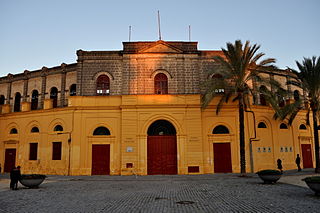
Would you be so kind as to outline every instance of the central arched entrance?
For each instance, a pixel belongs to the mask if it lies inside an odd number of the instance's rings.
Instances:
[[[174,126],[169,122],[165,120],[158,120],[153,122],[148,129],[147,148],[147,165],[148,175],[171,174],[177,174],[177,149],[176,130]]]

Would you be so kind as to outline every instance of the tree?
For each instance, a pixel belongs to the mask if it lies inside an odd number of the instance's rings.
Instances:
[[[318,123],[320,108],[320,57],[316,58],[314,55],[312,58],[306,58],[300,63],[296,61],[297,66],[300,72],[295,70],[291,69],[293,73],[295,73],[298,79],[288,82],[289,84],[293,84],[301,88],[306,91],[307,95],[306,100],[298,99],[293,103],[287,106],[282,109],[276,110],[275,116],[276,120],[278,118],[281,120],[288,119],[288,123],[291,124],[299,111],[305,108],[307,110],[306,117],[307,124],[310,125],[309,119],[310,112],[312,112],[313,126],[314,139],[315,149],[315,157],[316,165],[315,172],[320,173],[319,145],[318,128]]]
[[[265,54],[256,52],[259,50],[260,46],[255,43],[252,47],[247,40],[244,46],[240,40],[236,40],[235,43],[227,43],[227,49],[222,48],[223,56],[216,56],[214,59],[218,66],[216,70],[209,70],[208,77],[215,73],[214,78],[208,78],[204,84],[204,93],[201,98],[202,106],[205,109],[216,95],[220,98],[216,108],[216,114],[218,114],[222,107],[223,103],[227,103],[232,97],[232,102],[238,102],[239,124],[239,133],[240,139],[239,143],[240,147],[240,165],[242,174],[246,174],[245,143],[244,111],[250,106],[250,98],[253,94],[252,83],[253,81],[270,82],[270,80],[264,79],[258,75],[260,71],[270,71],[276,68],[271,64],[275,63],[275,59],[271,58],[265,59],[258,62]],[[219,73],[219,78],[215,78],[218,69]]]

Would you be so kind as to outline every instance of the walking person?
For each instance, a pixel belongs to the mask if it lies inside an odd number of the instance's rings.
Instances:
[[[283,172],[282,167],[283,169],[282,164],[282,163],[281,159],[278,159],[277,161],[277,165],[278,169],[282,172],[281,173]]]
[[[11,178],[10,185],[10,189],[13,190],[17,190],[18,188],[18,181],[20,180],[21,176],[20,166],[16,167],[14,167],[10,172],[10,180]]]
[[[16,180],[15,175],[15,173],[16,167],[13,167],[11,171],[10,172],[10,189],[13,190],[14,190],[15,178]]]
[[[298,170],[298,172],[302,170],[301,169],[300,165],[301,159],[298,153],[295,161],[295,162],[297,166]]]
[[[14,189],[17,190],[18,188],[18,182],[21,178],[21,173],[20,168],[21,168],[19,165],[15,171]]]

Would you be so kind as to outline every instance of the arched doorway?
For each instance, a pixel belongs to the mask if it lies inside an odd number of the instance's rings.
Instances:
[[[232,173],[232,163],[231,150],[231,146],[230,142],[214,142],[213,145],[214,169],[214,173]],[[229,135],[230,133],[229,129],[226,126],[222,125],[218,125],[212,130],[212,134],[217,136],[218,135]]]
[[[169,174],[167,175],[177,174],[177,149],[176,130],[174,126],[169,122],[165,120],[158,120],[152,123],[148,129],[147,148],[147,165],[148,175]]]
[[[91,174],[94,175],[109,175],[110,173],[110,144],[92,144],[92,169]],[[109,129],[103,126],[101,126],[96,128],[93,132],[93,137],[97,137],[95,136],[102,137],[106,137],[111,135]]]

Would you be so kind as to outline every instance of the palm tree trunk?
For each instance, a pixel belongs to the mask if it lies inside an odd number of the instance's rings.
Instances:
[[[313,109],[312,111],[313,113],[313,123],[314,137],[315,153],[315,158],[316,166],[315,171],[316,173],[320,173],[320,167],[319,150],[319,142],[318,129],[317,118],[316,114],[317,116],[316,110]]]
[[[244,108],[243,99],[242,95],[239,99],[239,121],[240,139],[240,158],[241,174],[245,174],[246,173],[246,169],[245,152],[245,139],[244,122]]]

